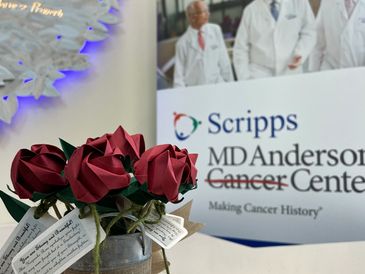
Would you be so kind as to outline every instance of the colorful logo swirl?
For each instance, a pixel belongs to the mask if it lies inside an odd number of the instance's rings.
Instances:
[[[183,141],[189,138],[197,129],[202,122],[191,116],[183,113],[178,113],[174,112],[174,126],[176,138],[181,141]]]

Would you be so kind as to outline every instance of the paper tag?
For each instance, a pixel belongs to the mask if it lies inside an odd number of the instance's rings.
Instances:
[[[35,220],[34,216],[35,208],[30,208],[20,221],[11,234],[3,246],[0,251],[0,273],[7,274],[14,273],[11,264],[13,258],[17,254],[26,246],[31,242],[44,231],[58,220],[55,219],[47,213],[40,218]]]
[[[61,273],[95,247],[96,239],[96,228],[94,218],[91,216],[81,219],[79,217],[79,210],[75,209],[49,228],[36,239],[15,256],[12,262],[12,266],[16,274],[28,274],[32,273],[43,274],[59,274]],[[100,226],[100,241],[105,240],[105,233]]]
[[[182,239],[188,234],[187,230],[183,227],[183,223],[180,226],[181,220],[179,222],[176,217],[180,217],[178,216],[172,215],[163,215],[159,223],[155,224],[145,224],[146,234],[150,238],[164,249],[168,249],[172,247]],[[157,212],[152,212],[150,216],[154,219],[158,218]]]
[[[179,216],[170,214],[166,214],[167,217],[169,217],[169,219],[174,221],[181,226],[184,226],[184,218]]]

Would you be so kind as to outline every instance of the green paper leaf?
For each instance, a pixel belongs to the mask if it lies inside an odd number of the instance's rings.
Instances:
[[[32,200],[34,202],[45,199],[46,198],[54,194],[54,192],[50,193],[46,193],[34,192],[32,195],[31,201]]]
[[[148,202],[149,201],[154,199],[153,197],[146,192],[141,190],[139,190],[129,196],[128,199],[132,201],[134,203],[142,206]]]
[[[101,200],[96,203],[96,206],[102,208],[100,209],[109,212],[117,212],[118,210],[115,200],[115,199],[112,195],[108,195]]]
[[[61,190],[56,194],[57,198],[63,202],[73,203],[77,202],[77,201],[73,194],[70,186],[67,186],[67,187]]]
[[[166,204],[167,203],[170,201],[164,196],[159,196],[153,195],[154,199],[158,200]]]
[[[159,200],[164,203],[165,203],[165,204],[169,202],[167,198],[165,196],[161,196],[155,195],[149,192],[148,190],[148,186],[147,182],[145,183],[141,186],[141,190],[150,196],[150,200]]]
[[[68,186],[64,188],[56,193],[56,197],[62,202],[66,203],[73,204],[79,209],[86,206],[88,204],[78,201],[73,194],[72,190],[70,186]]]
[[[6,187],[7,185],[8,190],[14,194],[16,194],[17,196],[17,194],[14,189],[13,191],[7,183]]]
[[[69,159],[76,148],[77,147],[75,147],[67,142],[60,138],[60,143],[62,147],[63,152],[64,152],[67,159],[68,161]]]
[[[146,182],[142,184],[140,188],[142,190],[146,192],[148,192],[148,186],[147,182]]]
[[[193,186],[195,185],[189,184],[183,184],[181,185],[180,185],[179,189],[179,193],[184,194],[189,191],[197,188],[197,185]]]
[[[131,180],[130,185],[126,188],[121,191],[120,192],[119,194],[123,195],[123,196],[128,198],[129,196],[133,194],[139,190],[141,186],[139,182],[133,177]]]
[[[143,205],[152,200],[159,200],[164,203],[168,203],[168,199],[164,196],[160,196],[154,195],[148,191],[148,187],[147,183],[143,183],[145,184],[140,185],[138,190],[135,192],[129,195],[128,198],[129,199],[135,203],[141,205]]]
[[[0,197],[3,201],[8,211],[13,218],[18,222],[22,219],[26,212],[29,210],[30,206],[29,206],[10,196],[4,192],[0,190]]]
[[[132,162],[129,156],[127,155],[121,158],[121,159],[124,169],[129,173],[133,173],[133,169]],[[134,179],[136,178],[132,178],[132,180]]]
[[[117,210],[118,209],[109,207],[98,205],[100,204],[96,204],[96,208],[99,214],[103,214],[113,212],[117,212]]]

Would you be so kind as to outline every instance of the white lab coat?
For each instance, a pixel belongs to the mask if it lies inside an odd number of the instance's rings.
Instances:
[[[233,81],[233,75],[232,68],[224,41],[222,31],[218,25],[208,23],[203,26],[201,30],[202,30],[205,43],[205,49],[203,50],[199,47],[198,40],[198,31],[190,26],[179,40],[176,45],[174,76],[174,87],[183,87],[217,83],[225,81]]]
[[[318,34],[317,43],[310,60],[310,70],[314,71],[343,68],[361,66],[365,66],[365,0],[359,0],[352,13],[349,19],[345,6],[344,0],[322,0],[317,19],[317,30]]]
[[[269,0],[255,0],[245,8],[235,41],[233,53],[233,60],[234,66],[238,80],[242,80],[256,78],[292,74],[302,72],[302,67],[292,70],[288,69],[288,64],[292,63],[294,55],[301,55],[303,64],[310,54],[315,44],[316,37],[315,28],[315,20],[310,6],[308,0],[281,0],[278,20],[276,22],[270,12]]]

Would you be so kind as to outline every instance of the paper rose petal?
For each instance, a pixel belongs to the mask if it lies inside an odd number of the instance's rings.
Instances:
[[[65,168],[65,177],[70,184],[73,193],[78,201],[88,203],[94,203],[99,201],[107,195],[110,191],[122,189],[129,186],[130,180],[130,176],[125,170],[119,154],[115,154],[114,151],[110,151],[108,143],[104,148],[104,151],[100,150],[101,146],[95,147],[87,144],[76,149],[70,158]]]
[[[116,130],[110,137],[110,141],[115,147],[119,147],[124,155],[128,155],[131,159],[133,161],[140,158],[141,153],[143,153],[145,149],[145,144],[143,136],[140,134],[134,135],[132,136],[127,133],[120,125]]]
[[[154,161],[151,162],[148,168],[148,180],[147,178],[148,186],[148,190],[152,193],[159,196],[165,196],[170,201],[176,201],[178,198],[178,192],[185,164],[184,162],[180,162],[176,159],[171,159],[170,154],[167,150],[165,152],[156,157]]]
[[[67,186],[67,181],[60,175],[66,163],[66,159],[62,151],[57,147],[50,145],[33,145],[30,150],[25,149],[20,150],[16,155],[12,163],[11,172],[11,178],[16,192],[20,198],[31,198],[34,192],[47,193],[51,193]]]
[[[139,160],[134,165],[136,179],[142,184],[147,183],[148,191],[154,195],[165,196],[168,200],[173,202],[178,199],[179,189],[182,184],[190,184],[194,186],[196,182],[196,169],[194,165],[197,156],[190,156],[186,150],[181,150],[175,146],[169,145],[158,145],[144,152]]]
[[[90,145],[103,151],[105,150],[107,146],[116,153],[121,153],[121,155],[125,157],[128,156],[132,162],[140,158],[140,155],[144,152],[145,148],[145,144],[143,136],[140,134],[133,135],[129,135],[120,125],[113,134],[109,134],[109,133],[97,138],[87,138],[86,144]]]

